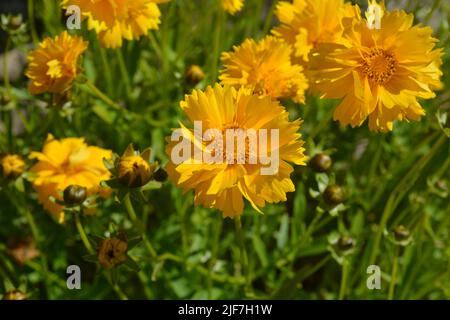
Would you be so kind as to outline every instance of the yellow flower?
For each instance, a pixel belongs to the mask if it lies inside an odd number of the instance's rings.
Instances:
[[[24,172],[25,168],[25,163],[21,157],[17,155],[13,154],[9,154],[2,157],[0,157],[0,171],[1,171],[4,178],[8,180],[12,179],[16,179],[18,177]]]
[[[63,9],[73,5],[78,6],[81,10],[82,16],[87,19],[88,27],[89,30],[95,30],[103,46],[107,48],[116,48],[121,47],[124,39],[131,40],[138,39],[142,36],[147,35],[150,29],[158,29],[161,13],[158,7],[158,4],[167,2],[171,0],[62,0]]]
[[[29,87],[29,91],[33,94],[40,94],[45,92],[56,93],[61,93],[70,88],[73,81],[77,74],[77,62],[80,55],[86,50],[88,43],[84,41],[81,37],[71,36],[65,31],[54,38],[46,38],[40,43],[39,47],[28,55],[29,66],[26,75],[31,81]]]
[[[284,39],[288,43],[292,45],[294,55],[298,61],[304,63],[309,61],[309,54],[311,50],[321,43],[334,42],[340,38],[342,31],[342,19],[346,17],[354,17],[357,13],[357,7],[350,4],[344,3],[344,0],[294,0],[293,3],[282,1],[277,4],[276,15],[282,24],[273,30],[273,34]]]
[[[157,165],[157,164],[149,165],[150,155],[150,149],[145,150],[141,155],[137,154],[133,148],[130,144],[124,154],[120,157],[117,164],[118,178],[123,184],[131,188],[135,188],[143,186],[149,182],[152,178],[153,173]]]
[[[56,140],[51,134],[49,134],[43,148],[42,152],[32,152],[29,158],[39,160],[30,170],[32,174],[31,179],[34,187],[38,194],[38,199],[43,205],[45,209],[57,217],[62,223],[64,218],[61,206],[53,202],[49,199],[50,195],[62,202],[62,193],[69,185],[75,185],[87,188],[87,195],[91,196],[99,193],[103,196],[107,196],[110,192],[100,187],[100,182],[109,178],[111,173],[104,167],[103,159],[112,157],[112,152],[98,147],[89,146],[85,143],[83,138],[68,138],[60,140]]]
[[[168,142],[166,151],[171,160],[167,166],[169,178],[186,192],[191,189],[195,189],[195,203],[222,211],[225,217],[234,217],[240,215],[244,208],[243,198],[246,198],[257,212],[268,203],[286,201],[286,192],[293,192],[295,188],[290,178],[293,168],[287,162],[305,166],[306,158],[299,130],[301,123],[300,119],[289,123],[288,113],[283,106],[269,97],[255,95],[245,88],[236,89],[229,86],[223,86],[216,84],[214,88],[208,87],[205,91],[195,90],[179,104],[194,125],[194,130],[182,126],[182,139],[189,142],[187,150],[188,156],[180,162],[176,159],[180,146],[178,140],[173,138],[180,130],[174,131]],[[229,132],[248,132],[255,131],[255,138],[251,139],[249,134],[241,142],[245,147],[245,152],[236,152],[235,146],[240,146],[227,139]],[[279,165],[269,174],[262,172],[275,162],[262,162],[260,156],[265,153]],[[196,130],[200,120],[206,137],[212,132],[213,139],[201,138]],[[270,137],[263,143],[261,135],[264,131]],[[194,146],[194,155],[190,154],[192,142]],[[278,132],[278,141],[272,134]],[[227,141],[221,146],[218,140]]]
[[[253,90],[256,94],[263,95],[270,95],[273,99],[286,98],[292,98],[295,102],[304,103],[304,93],[308,86],[307,81],[303,73],[303,66],[291,64],[291,48],[285,41],[269,36],[256,43],[253,39],[248,39],[243,42],[241,46],[235,47],[233,52],[222,53],[222,58],[225,68],[222,70],[220,78],[222,84],[234,86],[236,88],[243,86]]]
[[[335,111],[334,118],[344,125],[359,126],[368,118],[370,130],[384,132],[392,130],[394,121],[411,120],[417,121],[426,113],[416,99],[420,98],[429,99],[435,97],[434,90],[441,87],[440,78],[442,74],[440,69],[442,50],[433,48],[438,40],[432,37],[431,27],[413,26],[413,15],[398,10],[382,14],[380,29],[374,28],[364,19],[360,18],[346,22],[341,44],[320,46],[311,61],[311,74],[315,81],[314,88],[323,94],[322,98],[343,99]]]
[[[128,244],[125,239],[121,239],[114,237],[110,238],[107,238],[102,241],[99,248],[98,256],[100,264],[106,269],[110,269],[117,266],[121,264],[127,260],[127,256]]]
[[[244,0],[221,0],[223,10],[224,10],[230,14],[233,15],[238,12],[241,11],[244,5]]]

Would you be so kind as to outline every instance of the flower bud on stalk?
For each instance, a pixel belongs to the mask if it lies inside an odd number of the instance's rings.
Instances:
[[[331,168],[332,164],[332,160],[330,156],[324,153],[319,153],[314,156],[311,161],[311,167],[312,167],[314,171],[319,172],[319,173],[326,172]]]
[[[70,207],[80,205],[86,200],[87,196],[87,189],[84,187],[76,185],[70,185],[65,189],[63,193],[64,204]]]

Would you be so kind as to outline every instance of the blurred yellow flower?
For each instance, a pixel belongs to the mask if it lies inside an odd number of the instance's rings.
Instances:
[[[342,27],[341,23],[343,18],[348,17],[353,18],[357,13],[358,8],[348,3],[344,3],[344,0],[294,0],[293,3],[285,1],[281,1],[277,4],[276,15],[282,24],[271,32],[277,36],[282,38],[293,47],[293,54],[297,58],[299,63],[309,61],[309,54],[311,50],[321,43],[334,42],[339,39],[342,33]]]
[[[62,0],[63,9],[73,5],[78,6],[81,10],[83,18],[87,18],[88,30],[95,30],[103,46],[107,48],[116,48],[121,47],[124,39],[131,40],[138,39],[142,36],[147,35],[150,29],[158,29],[160,22],[161,13],[157,4],[168,2],[171,0]]]
[[[18,155],[14,154],[6,154],[8,155],[0,156],[0,171],[5,179],[15,179],[21,175],[24,172],[25,168],[25,163],[22,158]]]
[[[81,37],[70,35],[65,31],[54,38],[47,38],[42,41],[37,49],[31,52],[28,56],[29,66],[26,75],[31,81],[29,87],[29,91],[33,94],[40,94],[45,92],[56,93],[61,93],[70,88],[73,81],[77,74],[77,62],[80,55],[86,50],[88,43],[84,41]]]
[[[221,0],[223,10],[224,10],[230,14],[233,15],[238,12],[241,11],[244,5],[244,0]]]
[[[87,195],[90,196],[99,193],[103,196],[107,196],[110,192],[104,189],[100,186],[100,182],[110,178],[110,174],[103,164],[103,158],[111,158],[113,152],[101,148],[87,145],[83,138],[69,138],[57,140],[50,134],[49,134],[41,152],[32,152],[29,158],[39,160],[30,170],[31,174],[30,178],[36,191],[37,191],[39,200],[43,205],[45,209],[54,215],[62,222],[64,218],[62,207],[49,199],[50,195],[62,202],[62,193],[69,185],[75,185],[87,188]]]
[[[216,84],[215,87],[208,87],[205,91],[195,90],[179,104],[194,125],[194,129],[188,129],[181,124],[184,139],[194,146],[194,154],[180,164],[173,160],[179,143],[173,139],[174,133],[168,140],[166,151],[171,160],[167,166],[169,178],[186,192],[191,189],[195,189],[195,203],[222,211],[225,217],[234,217],[240,215],[244,208],[243,198],[246,198],[257,212],[268,203],[286,201],[286,192],[292,192],[296,189],[290,178],[293,168],[287,162],[305,166],[304,144],[298,131],[301,124],[300,119],[290,123],[286,109],[268,96],[259,96],[244,88],[237,90],[233,87]],[[228,132],[244,131],[249,132],[253,130],[260,132],[275,131],[279,133],[277,144],[272,136],[262,144],[261,135],[253,140],[249,135],[244,138],[245,152],[240,155],[236,151],[234,142],[228,141]],[[271,174],[262,174],[263,168],[267,169],[269,163],[253,162],[249,159],[258,157],[255,153],[261,154],[264,149],[270,157],[277,155],[277,169]],[[214,132],[214,143],[205,143],[206,138],[199,137],[196,127],[200,121],[206,137],[209,132]],[[219,138],[227,143],[219,147],[216,143]],[[199,159],[196,150],[202,150],[203,158]],[[206,159],[211,157],[220,160],[216,162]],[[235,150],[228,150],[228,143]]]
[[[291,47],[282,40],[271,36],[268,36],[256,43],[253,39],[247,39],[239,46],[235,46],[233,52],[227,52],[222,54],[222,61],[224,65],[220,78],[222,84],[234,86],[236,88],[243,86],[252,90],[259,95],[270,95],[273,99],[286,98],[290,98],[299,103],[304,103],[305,96],[304,95],[305,91],[308,87],[308,83],[303,73],[303,66],[291,64]]]
[[[416,99],[420,98],[429,99],[435,97],[434,90],[441,88],[440,78],[442,74],[440,69],[442,50],[433,48],[438,40],[432,37],[431,27],[413,26],[414,15],[401,11],[383,12],[380,29],[373,28],[366,20],[360,17],[344,24],[345,30],[340,44],[320,46],[311,60],[311,76],[316,79],[313,88],[322,93],[322,98],[344,98],[335,111],[334,118],[344,125],[359,126],[368,118],[370,130],[384,132],[392,130],[394,121],[411,120],[417,121],[426,113]]]

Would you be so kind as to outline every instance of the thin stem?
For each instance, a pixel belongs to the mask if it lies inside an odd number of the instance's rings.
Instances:
[[[29,25],[33,42],[36,46],[39,42],[38,36],[37,34],[35,21],[34,10],[34,0],[28,0],[28,5],[27,3],[28,9],[28,15]]]
[[[245,277],[246,281],[246,289],[250,291],[250,278],[249,269],[248,256],[245,247],[244,236],[242,228],[242,222],[240,216],[238,216],[234,218],[236,234],[239,247],[240,251],[240,262],[242,266],[242,272]]]
[[[275,10],[276,4],[277,6],[277,1],[273,0],[267,14],[264,25],[262,34],[267,34],[270,28],[273,17]]]
[[[138,219],[135,211],[131,201],[130,193],[129,193],[124,197],[123,201],[130,218],[135,223]],[[152,259],[156,259],[158,256],[156,251],[148,239],[144,231],[142,231],[141,234],[144,244]]]
[[[220,56],[220,49],[222,41],[223,41],[222,36],[222,31],[224,23],[224,11],[221,9],[219,9],[217,14],[218,14],[216,21],[214,37],[213,50],[211,66],[210,73],[211,81],[215,81],[217,77],[218,72],[218,68]]]
[[[119,64],[120,71],[122,75],[122,77],[125,83],[126,92],[128,96],[130,96],[132,91],[131,84],[130,76],[127,69],[123,55],[122,51],[123,50],[120,49],[116,50],[117,59]]]
[[[119,283],[113,283],[111,273],[111,271],[109,271],[105,276],[107,280],[113,289],[121,300],[129,300],[128,296],[126,295],[118,284]]]
[[[93,249],[91,244],[84,230],[84,228],[81,222],[80,215],[82,214],[82,210],[81,212],[77,213],[74,214],[75,218],[75,221],[78,232],[83,243],[90,255],[95,253],[95,250]]]
[[[113,101],[105,94],[94,85],[89,79],[85,78],[85,82],[86,81],[84,84],[92,91],[92,93],[104,102],[115,109],[119,111],[124,111],[124,108],[123,108],[115,102]]]
[[[109,65],[108,60],[107,54],[105,49],[100,45],[99,48],[101,58],[103,66],[103,71],[104,73],[107,86],[107,90],[109,94],[112,94],[114,89],[113,88],[113,84],[111,72]]]
[[[396,280],[398,268],[398,262],[399,248],[397,245],[395,249],[394,257],[391,274],[390,286],[389,287],[388,300],[393,300],[394,296],[395,286],[397,279]]]
[[[346,259],[344,259],[342,266],[341,282],[340,286],[339,295],[339,300],[344,300],[347,289],[348,276],[349,268],[349,261]]]

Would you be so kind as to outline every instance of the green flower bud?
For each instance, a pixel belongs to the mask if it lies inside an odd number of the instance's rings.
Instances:
[[[332,164],[332,160],[330,156],[324,153],[318,153],[312,158],[310,163],[313,170],[317,172],[326,172],[331,168]]]
[[[407,228],[402,225],[400,225],[396,227],[393,232],[394,234],[395,239],[398,241],[402,241],[407,240],[410,236],[410,232]]]
[[[76,185],[70,185],[64,190],[63,195],[64,203],[68,206],[75,206],[80,205],[86,200],[87,196],[87,188]]]
[[[346,251],[352,249],[355,245],[355,240],[349,236],[345,235],[344,235],[340,237],[338,241],[338,248],[343,251]]]
[[[323,196],[326,203],[330,205],[337,205],[345,201],[345,193],[343,188],[337,185],[329,185],[325,190]]]

